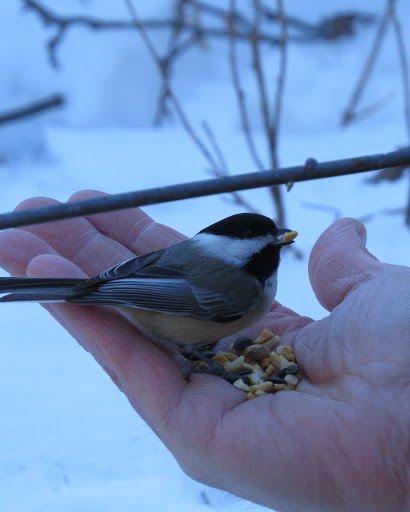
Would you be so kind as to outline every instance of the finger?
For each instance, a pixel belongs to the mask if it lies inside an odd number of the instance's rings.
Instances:
[[[93,276],[122,261],[132,258],[134,254],[117,242],[103,235],[85,218],[81,217],[62,221],[52,222],[23,227],[19,229],[33,234],[40,238],[57,252],[77,265],[89,276]],[[24,201],[17,206],[16,210],[21,210],[49,205],[62,204],[52,198],[36,197]]]
[[[366,234],[365,227],[359,221],[349,218],[345,218],[337,221],[326,230],[317,241],[311,252],[309,263],[309,274],[312,287],[318,300],[327,310],[331,311],[344,300],[345,296],[357,285],[365,281],[379,269],[381,264],[365,247],[365,240]]]
[[[176,231],[164,225],[157,223],[139,208],[133,208],[131,209],[110,212],[87,216],[87,219],[103,234],[117,241],[124,246],[137,255],[143,254],[171,246],[187,238]],[[109,195],[95,190],[82,190],[73,194],[68,201],[79,201]]]
[[[56,251],[43,240],[32,233],[17,229],[0,232],[0,266],[12,275],[21,276],[25,276],[27,267],[31,259],[40,254],[46,253],[53,254],[57,254]]]

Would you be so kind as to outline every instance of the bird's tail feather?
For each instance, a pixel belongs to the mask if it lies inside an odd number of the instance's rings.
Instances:
[[[0,302],[24,301],[47,302],[61,302],[77,293],[72,288],[84,279],[44,278],[5,277],[0,279],[0,295],[7,294],[0,298]]]

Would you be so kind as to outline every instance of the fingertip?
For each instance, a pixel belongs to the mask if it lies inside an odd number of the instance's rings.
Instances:
[[[92,189],[83,189],[85,190],[81,190],[74,193],[69,197],[68,202],[72,202],[85,200],[94,198],[99,197],[106,196],[110,195],[110,194],[100,191]]]
[[[15,207],[14,211],[18,211],[36,208],[49,205],[60,204],[60,202],[54,199],[48,197],[40,196],[36,196],[38,197],[33,197],[26,199],[22,201]]]
[[[64,278],[77,278],[82,279],[88,277],[80,268],[70,261],[61,256],[53,254],[42,254],[33,258],[29,263],[27,269],[27,276],[30,277]]]
[[[44,241],[33,234],[22,229],[14,229],[4,231],[0,233],[0,266],[12,275],[23,276],[26,274],[26,270],[29,263],[32,259],[40,254],[47,253],[55,253],[55,251]]]
[[[309,277],[316,296],[323,307],[330,311],[340,303],[348,292],[358,283],[367,279],[380,266],[380,262],[366,249],[365,245],[367,236],[365,226],[357,220],[352,218],[342,218],[331,225],[319,238],[312,250],[309,260]]]

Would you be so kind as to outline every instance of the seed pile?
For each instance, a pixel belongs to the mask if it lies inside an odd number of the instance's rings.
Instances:
[[[227,379],[237,388],[247,393],[247,400],[253,399],[258,396],[283,390],[294,390],[300,379],[299,367],[296,361],[293,347],[280,345],[280,337],[274,334],[268,329],[264,329],[260,336],[254,342],[249,338],[239,338],[229,346],[228,352],[218,351],[211,359],[225,370],[231,378]],[[205,362],[197,361],[191,366],[206,366]]]

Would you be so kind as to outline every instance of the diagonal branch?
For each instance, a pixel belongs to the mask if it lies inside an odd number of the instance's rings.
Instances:
[[[342,125],[346,125],[357,117],[357,107],[370,76],[378,56],[383,40],[385,36],[390,19],[390,5],[388,5],[379,24],[373,44],[369,54],[348,104],[344,111],[341,123]]]
[[[173,106],[185,130],[200,150],[212,168],[218,168],[217,163],[211,153],[191,125],[186,115],[178,98],[170,87],[168,86],[167,95]],[[157,52],[142,23],[139,19],[135,8],[131,0],[124,0],[125,3],[130,13],[134,27],[137,28],[145,45],[153,60],[156,63],[158,70],[165,82],[167,81],[167,76],[162,64],[162,61]]]
[[[395,7],[396,7],[395,0],[390,0],[390,14],[392,19],[397,41],[402,76],[404,107],[404,114],[409,144],[410,144],[410,95],[409,72],[408,60],[407,58],[405,44],[400,22],[397,15]]]
[[[15,227],[71,218],[116,210],[212,195],[242,190],[258,188],[286,183],[290,181],[295,182],[345,175],[398,166],[410,165],[410,148],[383,154],[371,155],[319,163],[313,159],[308,159],[305,165],[260,172],[248,173],[169,186],[105,196],[86,200],[7,213],[0,215],[0,230]]]
[[[245,100],[245,94],[241,85],[239,73],[238,61],[236,47],[236,21],[238,17],[236,9],[236,0],[230,0],[230,14],[228,20],[229,48],[229,58],[231,70],[231,74],[235,93],[237,99],[242,128],[249,151],[250,155],[254,162],[256,167],[260,172],[264,167],[257,150],[254,141],[250,127],[249,117]]]
[[[2,124],[22,119],[23,118],[30,117],[37,114],[53,108],[59,107],[64,104],[64,97],[59,94],[55,94],[43,99],[35,101],[30,104],[8,112],[0,113],[0,124]]]
[[[267,137],[270,160],[270,164],[272,168],[278,168],[277,145],[277,128],[279,127],[280,115],[284,81],[284,76],[286,65],[287,31],[286,19],[284,15],[282,2],[278,0],[278,8],[281,21],[281,55],[279,79],[276,96],[275,111],[271,113],[269,107],[266,85],[262,66],[261,51],[259,40],[260,26],[262,18],[262,8],[260,0],[254,0],[254,15],[253,36],[251,42],[254,68],[259,92],[260,106],[264,129],[265,136]],[[285,216],[281,191],[278,186],[273,186],[270,190],[276,209],[277,222],[281,225],[285,225]]]

